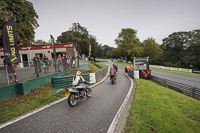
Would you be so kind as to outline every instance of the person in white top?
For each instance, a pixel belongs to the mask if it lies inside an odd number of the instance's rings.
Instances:
[[[80,88],[77,86],[83,87],[79,85],[82,83],[88,82],[82,77],[82,72],[78,71],[77,72],[73,79],[73,84],[71,84],[77,88]]]

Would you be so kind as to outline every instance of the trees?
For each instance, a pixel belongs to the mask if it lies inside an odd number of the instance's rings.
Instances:
[[[167,38],[163,39],[163,43],[161,46],[161,47],[163,50],[163,57],[166,63],[164,64],[167,65],[175,66],[179,67],[196,68],[200,69],[200,65],[199,67],[200,61],[200,30],[193,30],[195,31],[183,32],[177,32],[170,34]]]
[[[48,44],[46,41],[40,40],[36,40],[34,43],[37,45],[43,45]]]
[[[136,35],[136,30],[129,28],[125,29],[122,29],[117,38],[115,41],[121,54],[120,55],[125,58],[127,58],[127,60],[132,60],[133,57],[137,57],[141,56],[141,55],[143,51],[143,47]]]
[[[79,54],[83,54],[88,55],[89,53],[89,45],[93,46],[92,47],[92,50],[91,55],[94,56],[99,57],[99,52],[101,55],[101,52],[99,48],[98,44],[95,37],[89,34],[86,28],[81,26],[79,23],[73,23],[71,28],[68,31],[61,33],[61,35],[57,37],[57,43],[74,43],[76,44],[76,48]]]
[[[31,2],[24,0],[1,0],[0,3],[0,43],[1,47],[3,45],[1,39],[2,41],[2,29],[4,24],[8,21],[12,19],[16,21],[16,32],[17,36],[18,44],[23,45],[29,45],[33,41],[35,32],[33,30],[39,26],[37,22],[38,16]]]
[[[161,49],[159,44],[157,44],[153,38],[148,38],[146,41],[145,39],[143,43],[144,49],[143,56],[145,57],[149,56],[150,62],[152,64],[157,63],[157,64],[160,62],[157,62],[158,60],[162,55],[162,49]]]

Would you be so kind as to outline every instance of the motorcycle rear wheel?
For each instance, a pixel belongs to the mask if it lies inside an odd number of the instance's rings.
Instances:
[[[114,80],[113,77],[111,81],[112,83],[113,84],[114,84]]]
[[[78,95],[74,93],[71,93],[68,99],[68,104],[72,107],[76,105],[78,101],[78,97],[77,99]]]

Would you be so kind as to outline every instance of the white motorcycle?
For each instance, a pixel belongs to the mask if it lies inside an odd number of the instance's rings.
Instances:
[[[78,100],[80,100],[86,97],[89,97],[87,98],[91,97],[92,93],[92,89],[88,87],[88,82],[84,82],[87,84],[80,84],[80,85],[76,87],[76,86],[71,87],[73,88],[67,89],[66,90],[65,96],[69,97],[68,98],[68,103],[71,107],[75,106],[78,102]]]

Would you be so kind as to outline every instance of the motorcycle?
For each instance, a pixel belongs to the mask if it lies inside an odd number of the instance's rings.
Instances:
[[[116,74],[112,74],[114,75],[111,75],[111,82],[112,84],[116,83]]]
[[[75,106],[78,102],[78,100],[80,100],[86,97],[88,98],[91,97],[92,93],[92,89],[88,87],[88,83],[86,84],[81,84],[77,87],[73,86],[72,88],[68,89],[66,89],[65,97],[66,95],[68,98],[68,103],[71,107]]]

